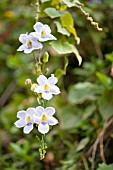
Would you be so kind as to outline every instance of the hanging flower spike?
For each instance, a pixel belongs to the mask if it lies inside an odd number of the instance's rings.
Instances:
[[[52,76],[47,79],[44,75],[40,75],[37,79],[37,81],[39,85],[35,88],[34,92],[41,93],[42,93],[42,97],[47,100],[49,100],[54,96],[51,94],[58,95],[60,92],[59,88],[55,85],[58,81],[58,79],[52,75]]]
[[[45,24],[44,26],[41,22],[37,22],[34,26],[35,27],[33,27],[36,32],[31,33],[36,37],[37,37],[39,41],[44,42],[50,40],[56,40],[56,38],[51,34],[51,30],[49,26]]]
[[[25,111],[23,110],[18,112],[17,114],[17,118],[19,118],[19,120],[18,120],[14,123],[17,128],[19,128],[24,127],[23,132],[26,134],[31,133],[29,132],[33,129],[33,125],[35,122],[35,116],[36,112],[35,108],[28,108],[27,111]]]
[[[31,34],[33,33],[28,34],[30,35],[26,34],[21,34],[19,37],[19,41],[23,44],[16,50],[19,51],[25,51],[23,52],[27,54],[32,52],[33,50],[40,49],[43,47],[41,43],[37,41],[39,40]]]
[[[36,108],[36,116],[35,120],[38,125],[38,131],[43,134],[44,134],[48,133],[49,129],[49,125],[56,125],[58,122],[59,121],[55,118],[53,116],[55,112],[55,109],[52,107],[48,107],[44,109],[43,107],[39,106]]]

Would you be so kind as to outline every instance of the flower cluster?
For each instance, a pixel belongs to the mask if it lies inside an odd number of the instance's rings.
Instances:
[[[39,42],[44,42],[50,40],[56,40],[56,38],[51,34],[51,30],[49,26],[45,24],[44,26],[41,22],[37,22],[34,26],[33,29],[34,27],[35,32],[31,32],[30,34],[26,33],[27,34],[21,34],[19,37],[19,41],[23,44],[16,50],[19,51],[25,51],[23,52],[27,54],[32,52],[33,50],[40,49],[43,47],[42,43]]]
[[[55,113],[55,109],[52,107],[48,107],[44,109],[42,106],[38,106],[35,110],[35,108],[28,108],[27,111],[23,111],[23,110],[18,112],[17,114],[17,118],[19,118],[19,120],[15,122],[15,126],[19,128],[24,127],[23,132],[27,134],[33,129],[33,125],[35,122],[38,126],[38,131],[43,134],[47,133],[49,130],[49,125],[56,125],[58,123],[57,119],[54,118],[53,115]],[[47,79],[44,75],[40,75],[37,79],[38,84],[32,85],[34,86],[33,91],[37,93],[42,93],[42,98],[47,99],[45,100],[49,100],[51,99],[53,95],[51,94],[55,94],[56,95],[60,93],[60,92],[59,88],[55,85],[58,81],[58,79],[53,75]]]
[[[16,117],[20,119],[15,122],[15,126],[19,128],[24,127],[23,132],[26,134],[30,133],[33,128],[33,124],[36,123],[38,126],[38,131],[43,134],[46,134],[49,130],[49,125],[56,125],[58,122],[59,121],[55,118],[53,116],[55,112],[55,109],[52,107],[46,107],[45,109],[41,106],[36,107],[38,108],[29,108],[25,111],[23,110],[18,112]]]
[[[55,109],[52,107],[47,107],[45,108],[41,106],[36,107],[38,108],[29,108],[25,111],[23,110],[18,112],[17,115],[18,120],[14,123],[16,127],[20,128],[23,127],[23,132],[26,134],[30,133],[33,128],[33,126],[35,123],[40,133],[45,134],[49,131],[49,126],[56,125],[58,122],[59,121],[55,118],[53,116],[55,112]],[[48,25],[44,25],[40,22],[38,22],[34,25],[33,29],[34,27],[35,32],[31,32],[30,34],[21,34],[19,38],[19,41],[23,44],[16,50],[19,51],[24,51],[24,53],[31,53],[33,50],[40,49],[43,47],[42,42],[44,42],[50,40],[56,40],[56,38],[51,34],[51,30],[49,26]],[[26,80],[26,84],[30,84],[31,86],[31,90],[35,92],[37,94],[41,94],[40,97],[47,101],[51,99],[53,96],[54,95],[58,95],[60,92],[59,88],[55,85],[58,81],[58,79],[52,73],[51,77],[47,78],[43,75],[41,73],[37,79],[37,83],[32,84],[31,80],[29,79]]]

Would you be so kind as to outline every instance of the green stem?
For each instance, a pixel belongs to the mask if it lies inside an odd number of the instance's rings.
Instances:
[[[37,63],[37,59],[35,54],[33,50],[33,55],[36,63]]]
[[[45,149],[44,144],[44,135],[42,135],[42,150],[44,150]]]
[[[89,170],[88,164],[85,158],[83,156],[83,160],[82,158],[85,170]]]
[[[41,144],[39,150],[40,156],[40,160],[44,159],[45,157],[47,146],[44,140],[44,135],[42,135],[42,138],[40,142]]]
[[[47,105],[48,101],[46,99],[45,101],[45,107],[47,107]]]
[[[41,58],[39,53],[38,55],[38,59],[39,65],[41,62]]]

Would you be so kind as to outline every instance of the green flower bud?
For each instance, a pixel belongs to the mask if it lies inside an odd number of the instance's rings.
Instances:
[[[39,65],[37,64],[35,64],[35,69],[37,73],[39,70]]]
[[[47,63],[49,58],[49,56],[48,52],[46,52],[44,53],[43,62],[46,63]]]

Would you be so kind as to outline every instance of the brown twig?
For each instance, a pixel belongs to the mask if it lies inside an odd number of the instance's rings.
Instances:
[[[87,150],[84,150],[86,151],[82,154],[85,155],[86,158],[90,157],[90,155],[92,155],[92,159],[91,170],[94,170],[95,168],[95,161],[97,149],[97,148],[99,144],[100,150],[100,156],[103,162],[106,162],[104,154],[106,149],[106,145],[105,148],[103,144],[104,142],[113,132],[113,118],[112,118],[108,120],[107,120],[104,125],[103,129],[101,131],[98,135],[96,139]],[[81,164],[82,160],[82,155],[81,157],[81,161],[80,159],[79,164]],[[110,138],[109,141],[110,143]]]
[[[106,163],[105,157],[104,154],[104,150],[103,143],[105,130],[104,128],[100,135],[100,155],[103,162]]]
[[[96,139],[96,140],[93,145],[92,157],[92,161],[91,170],[94,170],[94,162],[96,154],[97,148],[99,141],[99,134],[97,138]]]

